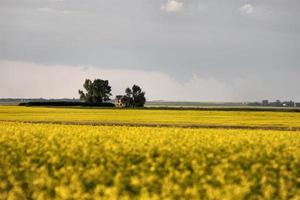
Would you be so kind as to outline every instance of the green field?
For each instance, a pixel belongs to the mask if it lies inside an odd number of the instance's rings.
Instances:
[[[1,106],[0,111],[0,200],[13,199],[133,199],[247,199],[300,199],[300,131],[292,128],[299,127],[300,117],[299,113],[279,112],[253,112],[166,110],[137,110],[23,107],[9,106]],[[216,128],[195,128],[195,125],[212,125]],[[149,125],[168,125],[174,127],[145,127]],[[271,130],[274,127],[283,127],[285,131],[279,130]],[[252,131],[250,127],[257,127]],[[179,127],[186,124],[185,128]]]

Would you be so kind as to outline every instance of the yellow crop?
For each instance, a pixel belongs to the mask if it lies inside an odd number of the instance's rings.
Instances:
[[[300,199],[300,131],[290,131],[245,130],[213,129],[157,128],[116,126],[59,125],[51,124],[36,124],[12,122],[0,122],[0,199]],[[19,119],[25,119],[31,113],[27,113],[22,116],[14,116]],[[56,116],[69,120],[67,116],[61,113]],[[85,111],[78,111],[81,118]],[[41,112],[40,119],[47,116]],[[50,117],[55,116],[51,110]]]
[[[56,108],[34,107],[4,106],[0,106],[0,121],[37,121],[44,122],[81,123],[86,124],[90,123],[97,124],[151,124],[158,125],[162,124],[169,125],[178,125],[195,126],[199,125],[212,126],[222,126],[229,127],[233,126],[250,127],[282,127],[287,128],[298,127],[300,130],[300,113],[280,112],[251,112],[245,111],[241,112],[233,111],[213,111],[179,110],[135,110],[131,109],[127,110],[119,109],[91,109],[69,108]]]

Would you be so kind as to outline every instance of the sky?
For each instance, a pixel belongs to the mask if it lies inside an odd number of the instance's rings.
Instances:
[[[0,0],[0,98],[79,98],[78,92],[86,78],[93,79],[98,78],[109,80],[113,95],[123,94],[126,87],[138,84],[146,91],[147,100],[196,101],[259,101],[263,99],[276,100],[276,99],[300,101],[300,0],[294,0],[126,0]]]

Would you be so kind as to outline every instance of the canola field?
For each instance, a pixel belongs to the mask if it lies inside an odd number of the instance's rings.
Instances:
[[[0,112],[0,199],[109,199],[291,199],[300,199],[300,131],[282,131],[258,129],[254,130],[247,129],[247,126],[259,126],[265,123],[274,126],[298,127],[299,113],[248,112],[249,116],[245,114],[217,111],[213,112],[191,111],[175,111],[174,119],[175,123],[205,123],[211,115],[211,123],[244,124],[244,129],[184,128],[177,127],[111,126],[72,125],[65,122],[75,119],[79,122],[93,120],[116,120],[109,114],[109,110],[95,109],[28,108],[9,106],[2,106]],[[170,123],[172,111],[149,110],[110,110],[115,117],[119,113],[119,122],[126,122],[126,113],[134,112],[135,116],[129,115],[127,121],[131,123],[135,120],[144,120],[148,123]],[[148,113],[156,112],[157,121]],[[63,124],[52,124],[45,122],[61,121]],[[193,113],[190,122],[188,116],[189,112]],[[249,117],[254,120],[248,122]],[[40,123],[28,123],[36,121]],[[145,118],[140,118],[144,114]]]
[[[280,112],[230,111],[210,111],[188,110],[145,110],[123,109],[103,109],[59,108],[33,107],[7,106],[0,106],[0,121],[45,122],[49,122],[71,124],[83,124],[104,125],[108,124],[117,125],[161,125],[193,127],[202,126],[223,127],[228,128],[237,126],[243,128],[253,127],[264,128],[274,128],[274,127],[287,129],[292,128],[300,129],[300,112]]]

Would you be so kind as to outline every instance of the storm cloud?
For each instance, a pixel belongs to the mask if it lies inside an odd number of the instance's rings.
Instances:
[[[118,76],[115,87],[116,93],[122,92],[123,83],[139,82],[146,87],[149,99],[184,100],[209,100],[220,101],[259,100],[263,98],[300,100],[300,90],[298,86],[300,71],[300,21],[300,2],[296,0],[261,0],[231,0],[227,1],[209,0],[132,0],[128,1],[116,0],[105,1],[101,0],[1,0],[0,5],[0,66],[1,80],[0,97],[47,96],[29,89],[24,92],[19,84],[13,84],[16,79],[2,79],[10,73],[19,78],[25,73],[19,68],[27,66],[26,79],[38,81],[34,74],[40,69],[39,77],[47,77],[47,70],[60,74],[64,72],[86,67],[94,70],[95,74],[89,73],[76,73],[77,83],[67,89],[58,87],[50,94],[54,97],[74,97],[82,74],[107,79],[114,79]],[[42,80],[52,83],[54,79],[61,84],[68,80],[66,72],[65,76],[60,76],[59,80],[49,77]],[[116,73],[138,73],[134,81],[128,76],[116,75]],[[157,78],[169,80],[165,87],[157,83]],[[153,81],[142,82],[141,73]],[[30,81],[25,81],[21,86],[29,88]],[[176,87],[181,93],[176,93]]]

